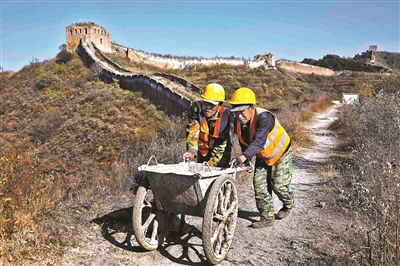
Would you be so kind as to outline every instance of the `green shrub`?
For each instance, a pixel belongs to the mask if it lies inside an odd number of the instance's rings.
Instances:
[[[264,83],[263,83],[262,87],[263,85],[263,90],[265,93],[268,92],[268,84]]]
[[[42,88],[49,87],[55,80],[55,78],[54,73],[53,73],[42,68],[41,68],[37,70],[35,78],[36,78],[36,87],[39,89],[44,89]]]
[[[263,65],[262,65],[257,68],[256,69],[256,73],[260,76],[261,76],[265,75],[266,69],[267,68]]]
[[[56,57],[56,60],[55,60],[57,64],[64,64],[68,62],[72,59],[74,54],[66,51],[62,51],[58,53]]]
[[[308,86],[304,88],[303,92],[307,94],[317,94],[317,93],[321,92],[321,88],[320,88],[316,86]]]

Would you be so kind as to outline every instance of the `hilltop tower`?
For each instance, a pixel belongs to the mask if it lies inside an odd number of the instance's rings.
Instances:
[[[86,23],[76,23],[66,27],[66,45],[68,51],[74,51],[79,44],[81,38],[86,38],[86,42],[92,43],[99,49],[103,52],[107,53],[111,53],[111,45],[110,34],[102,27],[92,22]]]
[[[376,52],[378,51],[377,45],[370,45],[369,47],[369,51]]]
[[[370,59],[371,63],[374,63],[375,61],[376,56],[378,49],[377,45],[370,45],[369,47],[370,55]]]
[[[271,67],[275,67],[275,58],[273,54],[270,53],[266,55],[266,61],[267,65]]]

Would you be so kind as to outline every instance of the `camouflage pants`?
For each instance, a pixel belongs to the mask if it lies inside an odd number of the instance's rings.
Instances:
[[[270,220],[274,219],[274,208],[272,195],[272,191],[275,193],[284,206],[290,209],[295,207],[293,192],[289,186],[292,178],[292,151],[290,147],[273,166],[268,166],[264,161],[259,158],[257,158],[255,166],[255,172],[253,182],[257,209],[262,217]]]

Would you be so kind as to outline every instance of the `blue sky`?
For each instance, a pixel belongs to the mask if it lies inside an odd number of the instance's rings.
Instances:
[[[400,52],[400,0],[358,1],[345,0],[341,1],[328,0],[310,1],[301,0],[291,1],[147,1],[66,1],[32,0],[28,1],[8,0],[1,0],[1,20],[0,65],[5,70],[17,71],[29,63],[33,57],[41,61],[54,58],[59,51],[58,47],[65,43],[65,28],[76,22],[93,22],[103,27],[110,33],[111,41],[145,52],[181,56],[208,57],[234,57],[250,59],[259,54],[273,53],[276,59],[286,59],[300,62],[305,58],[321,59],[325,54],[334,54],[344,57],[352,57],[367,50],[370,45],[377,45],[379,51]]]

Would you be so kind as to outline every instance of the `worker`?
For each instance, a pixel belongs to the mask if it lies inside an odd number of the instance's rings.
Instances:
[[[220,84],[212,83],[206,86],[201,99],[192,103],[188,115],[188,123],[186,129],[186,151],[183,155],[184,160],[191,159],[195,159],[199,163],[207,162],[210,166],[217,167],[228,167],[231,154],[231,150],[232,146],[229,133],[230,129],[230,123],[231,117],[229,109],[224,107],[223,104],[225,101],[225,90]]]
[[[255,162],[253,182],[257,209],[260,213],[260,220],[252,223],[251,227],[256,228],[260,228],[274,225],[275,220],[274,207],[272,195],[272,191],[275,193],[283,205],[275,217],[278,219],[286,218],[295,206],[293,193],[290,187],[292,176],[292,160],[291,139],[274,114],[267,110],[255,106],[256,102],[256,97],[254,92],[248,88],[239,88],[233,94],[229,103],[232,105],[231,111],[234,115],[234,130],[237,136],[243,153],[230,161],[230,165],[237,166],[251,162],[254,155],[256,156]]]

